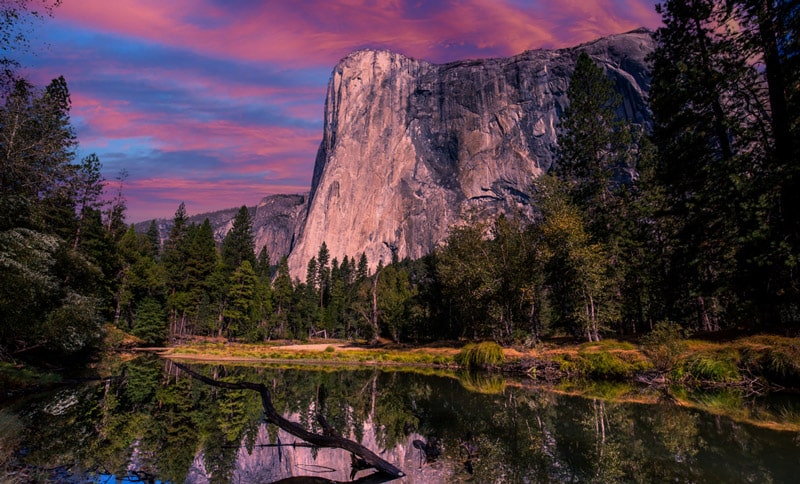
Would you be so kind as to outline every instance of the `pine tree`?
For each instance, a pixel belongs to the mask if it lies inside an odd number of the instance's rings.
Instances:
[[[72,173],[71,163],[77,143],[69,116],[71,100],[66,82],[62,76],[51,82],[42,92],[26,80],[19,79],[14,82],[11,91],[0,93],[5,102],[0,109],[0,145],[2,152],[0,159],[0,230],[16,227],[51,230],[44,220],[52,210],[59,211],[65,199],[64,192]],[[60,224],[66,221],[56,220]]]
[[[229,283],[228,302],[224,313],[226,330],[228,337],[250,336],[256,328],[255,300],[257,284],[257,278],[249,260],[244,260],[231,276]]]
[[[797,233],[792,230],[794,209],[788,209],[787,202],[798,196],[792,187],[798,166],[789,152],[797,149],[787,134],[791,113],[783,109],[793,97],[782,72],[798,51],[781,53],[776,44],[789,45],[786,19],[797,18],[797,8],[786,10],[784,2],[698,0],[691,2],[669,1],[657,6],[665,25],[656,32],[657,47],[652,56],[653,74],[651,101],[655,122],[654,133],[661,155],[659,179],[665,188],[668,216],[674,229],[669,243],[671,275],[667,285],[676,289],[669,304],[679,308],[693,307],[695,313],[677,316],[696,320],[695,326],[708,330],[731,324],[778,318],[777,309],[783,304],[793,305],[799,292],[792,290],[794,256],[790,255]],[[751,308],[759,308],[760,314],[752,314]],[[777,18],[780,10],[787,18]]]
[[[169,335],[170,339],[183,337],[186,327],[187,319],[187,311],[190,305],[187,283],[187,276],[186,267],[188,256],[189,237],[190,229],[184,203],[180,203],[173,218],[173,223],[169,236],[165,242],[161,261],[168,277],[168,307]]]
[[[72,182],[72,196],[75,201],[75,210],[78,216],[77,225],[73,241],[73,249],[77,249],[79,245],[84,221],[87,215],[90,210],[98,210],[102,207],[103,203],[101,199],[104,188],[104,179],[101,172],[102,165],[97,155],[93,154],[84,158],[76,169]]]
[[[368,260],[366,255],[363,251],[360,257],[356,271],[355,277],[356,281],[360,281],[365,279],[369,275]]]
[[[269,280],[271,276],[271,263],[269,254],[266,245],[259,250],[255,268],[256,273],[260,279],[265,280]]]
[[[146,345],[153,346],[157,346],[163,344],[167,335],[167,329],[166,318],[163,307],[159,301],[153,298],[147,297],[137,304],[137,308],[132,330],[132,334],[142,339]]]
[[[222,258],[225,265],[231,272],[240,266],[243,261],[248,261],[253,268],[256,264],[255,245],[252,229],[252,221],[249,211],[246,206],[242,206],[237,213],[233,220],[232,227],[223,240],[222,247]]]
[[[634,127],[619,118],[617,111],[622,98],[613,90],[612,82],[586,53],[582,52],[579,56],[568,88],[569,106],[561,120],[559,139],[560,148],[557,174],[571,187],[570,194],[576,209],[581,211],[588,236],[609,259],[605,271],[607,294],[604,295],[609,310],[613,294],[618,306],[626,299],[636,298],[635,294],[626,293],[625,281],[635,277],[638,269],[624,250],[637,244],[631,237],[640,234],[630,230],[631,224],[648,223],[644,220],[633,218],[636,214],[630,210],[631,194],[636,193],[639,177],[636,172],[652,153],[649,142],[642,128]],[[614,322],[621,330],[622,320]],[[635,292],[639,288],[629,288]],[[627,316],[634,311],[626,311]]]
[[[319,304],[320,310],[324,310],[325,305],[329,297],[331,274],[331,268],[329,267],[330,255],[325,242],[323,241],[321,245],[316,259],[317,263],[317,268],[316,272],[315,283],[319,296]]]
[[[274,315],[278,337],[286,337],[286,333],[288,329],[289,314],[291,310],[291,305],[293,294],[293,287],[289,271],[287,256],[283,256],[280,260],[273,285]]]
[[[580,52],[567,92],[569,104],[560,120],[558,143],[559,149],[557,173],[572,185],[576,202],[586,210],[594,225],[602,232],[609,223],[607,209],[611,202],[613,188],[628,177],[632,168],[628,159],[630,148],[630,138],[628,128],[617,118],[616,110],[622,99],[614,92],[611,82],[586,52]]]
[[[146,233],[147,239],[149,241],[151,254],[155,259],[159,256],[161,249],[161,243],[160,234],[155,220],[151,220],[150,224]]]

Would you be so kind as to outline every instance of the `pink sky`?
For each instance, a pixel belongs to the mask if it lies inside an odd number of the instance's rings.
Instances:
[[[80,142],[80,157],[95,152],[103,162],[106,178],[113,179],[123,168],[129,175],[124,189],[130,222],[172,216],[179,203],[184,201],[190,214],[256,203],[268,194],[304,192],[309,188],[315,155],[321,136],[326,85],[334,65],[351,51],[363,48],[384,48],[433,62],[514,55],[529,49],[565,47],[644,26],[655,30],[660,24],[654,1],[516,0],[410,1],[396,0],[320,0],[282,1],[240,0],[66,0],[35,33],[34,54],[23,60],[33,81],[42,84],[59,75],[66,77],[73,99],[72,119]]]

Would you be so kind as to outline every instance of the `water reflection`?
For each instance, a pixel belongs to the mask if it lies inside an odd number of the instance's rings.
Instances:
[[[275,408],[286,417],[317,433],[338,435],[355,440],[407,473],[400,482],[548,482],[759,481],[790,482],[799,472],[798,398],[771,399],[762,406],[740,394],[676,395],[680,399],[638,396],[636,389],[601,388],[582,392],[593,397],[575,396],[486,375],[425,376],[402,371],[354,370],[309,370],[285,368],[206,365],[193,368],[220,381],[262,383],[269,388]],[[255,391],[218,389],[182,375],[169,361],[142,359],[121,365],[119,379],[68,387],[47,395],[32,397],[0,410],[0,481],[14,482],[57,480],[65,475],[89,477],[136,475],[174,482],[272,482],[296,476],[309,476],[336,481],[369,480],[374,472],[347,451],[312,446],[263,421],[261,400]],[[759,415],[782,416],[787,418],[769,427],[749,424]],[[652,403],[641,404],[618,398],[624,392],[628,400],[647,399]],[[746,409],[726,413],[723,408]]]

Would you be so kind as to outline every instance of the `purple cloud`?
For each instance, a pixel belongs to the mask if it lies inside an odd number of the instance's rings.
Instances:
[[[23,60],[33,81],[43,85],[60,74],[66,77],[73,97],[73,119],[81,145],[80,155],[97,152],[110,179],[122,168],[131,173],[125,188],[130,222],[171,215],[182,200],[192,213],[256,203],[265,195],[307,191],[322,127],[321,122],[327,79],[338,60],[358,48],[384,48],[434,62],[513,55],[528,49],[564,47],[642,26],[656,28],[661,22],[654,10],[655,0],[546,0],[386,1],[352,0],[251,1],[195,0],[71,0],[64,3],[38,33],[37,55]]]

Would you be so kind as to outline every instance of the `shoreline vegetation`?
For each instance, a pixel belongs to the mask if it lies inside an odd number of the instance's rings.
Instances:
[[[500,347],[494,343],[440,342],[417,346],[396,345],[384,340],[377,345],[341,340],[279,341],[255,344],[228,342],[222,339],[202,338],[167,347],[145,347],[137,344],[136,338],[117,339],[93,365],[93,377],[75,379],[62,374],[64,369],[36,370],[25,365],[1,364],[0,381],[4,390],[1,401],[79,381],[113,379],[119,362],[150,354],[181,364],[265,365],[325,371],[365,368],[379,368],[385,371],[408,371],[457,379],[468,391],[500,395],[509,387],[540,388],[567,395],[625,403],[676,405],[730,418],[738,422],[779,431],[800,432],[800,410],[791,402],[800,391],[800,338],[760,334],[731,336],[723,340],[699,337],[655,342],[645,339],[636,342],[613,339],[582,343],[566,339],[546,340],[532,348]],[[500,349],[501,358],[476,362],[477,346],[496,346],[482,351],[484,356]],[[761,399],[769,394],[779,396],[777,403],[771,399]]]
[[[421,346],[396,345],[386,342],[378,345],[340,340],[318,340],[249,344],[210,339],[196,340],[165,348],[139,348],[135,351],[152,351],[167,359],[211,363],[294,363],[314,365],[410,366],[462,370],[488,370],[489,374],[522,375],[537,381],[552,383],[567,381],[608,381],[637,383],[651,386],[676,385],[692,389],[738,388],[758,394],[780,391],[800,391],[800,338],[771,335],[738,336],[722,342],[705,339],[672,339],[668,337],[660,341],[632,342],[614,339],[582,343],[554,340],[541,343],[532,348],[502,347],[493,343],[469,344],[444,342]],[[496,351],[492,356],[469,355],[481,347]]]

